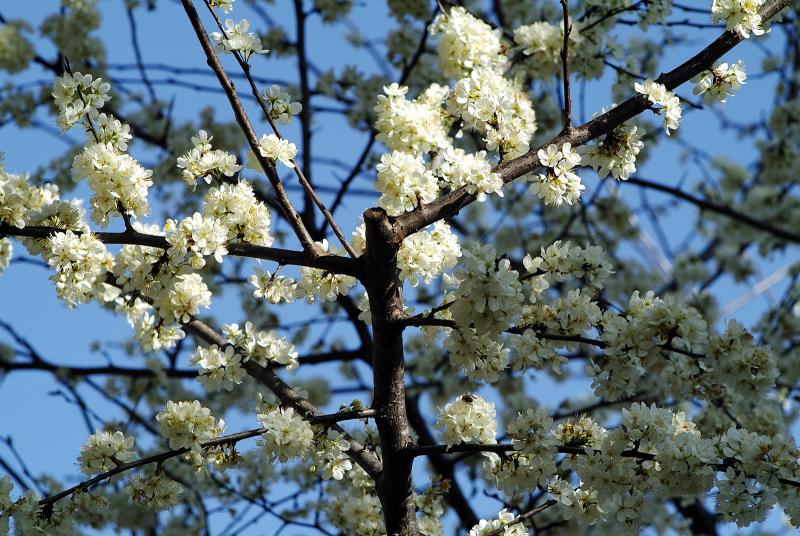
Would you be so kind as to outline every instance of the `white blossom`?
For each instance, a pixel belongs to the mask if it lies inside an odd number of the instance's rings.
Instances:
[[[468,536],[485,536],[490,534],[494,534],[499,530],[503,530],[499,533],[503,536],[526,536],[530,534],[523,523],[509,524],[515,520],[514,514],[504,509],[498,513],[497,519],[489,520],[481,520],[478,524],[471,528]]]
[[[57,294],[71,307],[89,301],[93,296],[97,285],[105,274],[112,266],[112,258],[101,241],[90,233],[76,234],[70,230],[54,234],[49,240],[49,250],[46,254],[48,263],[56,272],[50,278],[55,284]]]
[[[283,90],[280,86],[273,84],[269,89],[264,91],[262,96],[268,107],[272,118],[277,122],[283,124],[289,124],[293,116],[301,113],[303,105],[300,102],[294,101],[289,93]]]
[[[412,286],[417,286],[422,281],[427,284],[447,270],[455,266],[461,254],[461,250],[458,239],[445,222],[441,221],[435,223],[431,231],[422,230],[404,239],[398,252],[397,261],[400,272],[400,278],[409,281]]]
[[[501,72],[505,69],[508,59],[504,54],[500,31],[492,29],[489,25],[470,14],[463,7],[457,6],[452,8],[446,13],[440,14],[434,22],[430,30],[433,35],[441,35],[438,47],[440,66],[445,76],[456,78],[467,74],[472,70],[479,67],[487,67]]]
[[[134,438],[126,436],[123,432],[119,431],[112,432],[102,431],[89,436],[82,447],[78,461],[83,472],[87,475],[93,475],[110,470],[123,463],[131,461],[135,458],[135,454],[131,450],[134,444]]]
[[[468,193],[476,195],[478,201],[482,202],[487,198],[487,194],[496,194],[501,197],[503,196],[502,188],[503,180],[497,173],[493,172],[490,164],[486,159],[486,152],[482,151],[472,154],[467,154],[463,149],[448,147],[444,152],[440,166],[434,170],[451,189],[457,189],[464,186]]]
[[[277,271],[272,273],[256,268],[254,273],[248,277],[248,282],[255,287],[252,295],[255,299],[268,301],[273,304],[284,302],[285,303],[292,303],[298,295],[297,284],[294,279],[282,275],[278,275]]]
[[[448,98],[448,111],[453,115],[461,118],[466,126],[483,133],[487,149],[493,151],[497,150],[504,158],[513,158],[521,155],[528,151],[530,141],[537,128],[536,117],[527,91],[522,88],[520,82],[512,82],[493,69],[487,68],[477,68],[466,76],[457,81]]]
[[[471,443],[492,444],[496,443],[496,418],[494,404],[480,397],[470,394],[466,394],[449,403],[442,409],[436,422],[435,427],[441,431],[444,442],[450,447],[462,443]]]
[[[290,168],[296,167],[292,161],[296,157],[297,151],[296,145],[283,138],[280,138],[274,134],[264,135],[258,141],[258,149],[261,156],[275,161],[279,161],[286,166]],[[251,167],[259,168],[251,164]]]
[[[374,110],[376,117],[374,126],[378,133],[376,138],[381,141],[390,149],[414,155],[419,155],[448,146],[449,142],[446,129],[445,116],[440,104],[436,105],[426,102],[424,96],[412,101],[406,100],[407,87],[394,83],[383,88],[384,95],[379,95]]]
[[[275,365],[281,365],[291,370],[298,366],[298,354],[294,345],[285,338],[279,336],[273,331],[256,330],[254,325],[249,321],[244,324],[244,329],[239,328],[238,324],[227,324],[223,326],[223,331],[228,342],[244,354],[244,361],[251,360],[264,367]]]
[[[270,460],[278,460],[282,462],[297,458],[302,458],[314,451],[314,432],[310,423],[291,408],[273,406],[261,408],[257,415],[258,420],[265,431],[260,437],[259,443]]]
[[[163,436],[169,440],[170,448],[175,449],[188,448],[198,453],[201,448],[201,443],[217,438],[224,430],[225,424],[222,418],[218,421],[211,415],[211,411],[196,400],[175,402],[169,400],[166,404],[165,408],[155,416],[160,425]]]
[[[601,178],[609,175],[618,180],[627,180],[636,170],[636,158],[645,144],[640,140],[645,134],[643,129],[635,125],[623,124],[610,131],[606,136],[580,148],[581,159],[582,163],[593,168]]]
[[[655,105],[661,106],[661,108],[653,110],[662,116],[662,123],[665,129],[666,134],[670,135],[670,130],[674,130],[678,128],[682,114],[682,110],[679,98],[673,93],[667,90],[666,86],[656,82],[651,79],[647,79],[642,83],[635,83],[634,87],[637,92],[646,96],[651,103]]]
[[[24,22],[20,20],[7,20],[0,30],[0,68],[12,74],[25,70],[35,55],[35,50],[33,44],[23,35],[21,29],[30,30],[31,28]]]
[[[209,347],[197,347],[190,358],[190,363],[199,366],[201,370],[198,379],[208,391],[216,391],[223,389],[230,391],[234,386],[242,383],[246,376],[246,372],[241,365],[241,356],[235,353],[234,348],[229,346],[222,350],[216,344]]]
[[[715,102],[725,103],[728,97],[733,96],[741,87],[745,82],[747,76],[745,71],[743,62],[740,60],[735,63],[730,65],[726,62],[720,63],[714,66],[709,70],[704,71],[692,79],[696,85],[693,91],[694,95],[702,95],[703,101],[707,104],[711,104]]]
[[[573,170],[581,161],[581,155],[572,149],[571,143],[567,142],[560,147],[554,144],[538,151],[540,162],[547,168],[545,173],[540,173],[530,189],[531,193],[536,193],[547,205],[560,206],[565,202],[571,206],[580,197],[581,193],[585,188],[581,182],[579,177]]]
[[[201,308],[209,307],[211,300],[211,293],[200,275],[195,273],[178,275],[173,285],[167,292],[162,294],[156,304],[160,314],[169,320],[173,319],[182,322],[189,322],[192,316],[199,314]]]
[[[350,446],[343,434],[331,429],[325,435],[318,438],[314,455],[314,463],[316,469],[324,479],[342,480],[346,472],[352,469],[353,466],[346,452],[349,450]]]
[[[377,166],[377,181],[375,187],[381,194],[379,205],[386,210],[389,215],[396,216],[412,210],[420,204],[430,202],[436,199],[439,190],[436,179],[420,158],[410,154],[397,151],[381,156],[381,161]]]
[[[211,187],[203,199],[203,217],[218,220],[227,231],[227,240],[231,242],[238,241],[267,247],[272,245],[274,238],[270,233],[271,215],[268,207],[262,202],[257,199],[252,186],[248,181],[241,180],[234,184],[223,184],[218,187]]]
[[[737,33],[745,38],[749,38],[751,34],[756,36],[764,34],[765,30],[762,26],[762,19],[759,12],[765,0],[713,0],[711,8],[712,18],[713,22],[725,21],[726,29]]]
[[[210,5],[213,7],[219,7],[225,14],[230,13],[233,9],[233,5],[236,0],[210,0]]]
[[[90,116],[97,113],[110,98],[109,92],[111,86],[101,78],[95,78],[90,74],[83,74],[77,71],[73,74],[65,73],[55,79],[52,96],[59,111],[59,125],[66,130],[86,116]]]
[[[4,238],[0,240],[0,275],[8,267],[12,259],[13,253],[13,247],[10,239]]]
[[[242,166],[236,163],[235,156],[225,151],[212,149],[211,142],[213,138],[204,130],[200,130],[197,135],[191,138],[194,147],[177,158],[177,167],[182,170],[182,178],[189,185],[194,185],[198,177],[203,178],[209,185],[213,178],[220,178],[224,176],[231,177],[239,171]]]
[[[131,476],[126,487],[131,502],[139,504],[156,511],[168,509],[173,507],[179,502],[179,497],[183,491],[183,487],[173,480],[158,472],[144,475],[135,475]]]
[[[236,51],[240,53],[245,61],[248,61],[252,54],[265,54],[270,51],[267,49],[263,49],[260,38],[253,32],[248,32],[250,24],[247,19],[242,19],[238,22],[234,22],[231,18],[224,21],[224,29],[220,32],[213,32],[209,35],[217,44],[218,49],[225,52],[232,52]]]
[[[171,262],[177,265],[187,260],[195,270],[205,266],[205,256],[213,256],[217,262],[222,262],[223,258],[228,252],[226,245],[228,231],[219,219],[205,217],[196,211],[193,216],[185,218],[179,222],[169,219],[164,226],[165,238],[170,245],[168,252]]]
[[[116,149],[112,143],[95,143],[87,146],[73,159],[72,174],[76,181],[87,177],[89,187],[95,193],[91,199],[92,213],[92,221],[104,227],[108,225],[110,217],[122,211],[131,217],[141,217],[149,214],[148,190],[152,183],[150,179],[152,171],[144,169],[138,162],[127,154]]]

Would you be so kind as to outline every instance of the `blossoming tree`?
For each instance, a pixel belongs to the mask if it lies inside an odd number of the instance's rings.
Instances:
[[[797,14],[786,0],[600,0],[388,1],[387,39],[379,45],[358,35],[351,0],[180,0],[181,24],[191,29],[229,117],[174,119],[169,98],[152,80],[152,71],[183,72],[142,58],[136,21],[141,11],[167,9],[157,1],[125,1],[142,91],[130,91],[92,32],[100,25],[100,6],[94,0],[65,0],[39,27],[0,15],[0,68],[11,74],[37,68],[48,76],[45,92],[11,82],[1,89],[0,120],[24,127],[56,122],[63,135],[85,134],[85,141],[32,175],[0,167],[0,270],[13,262],[45,264],[58,296],[70,309],[92,301],[128,320],[132,365],[63,367],[3,320],[11,352],[0,357],[0,371],[16,380],[18,370],[44,370],[68,387],[93,430],[75,456],[82,475],[76,485],[37,477],[0,457],[0,534],[79,534],[94,527],[136,534],[239,534],[260,524],[280,532],[362,535],[497,535],[665,532],[705,534],[762,521],[777,504],[792,526],[800,525],[800,452],[793,434],[800,367],[797,266],[783,270],[784,293],[750,329],[729,317],[709,288],[723,276],[750,282],[761,257],[783,254],[800,242],[796,179],[800,164],[800,58]],[[643,178],[636,171],[670,140],[680,140],[683,114],[726,116],[722,105],[746,84],[746,69],[735,50],[745,40],[764,40],[764,74],[778,74],[771,116],[751,123],[724,122],[758,150],[757,163],[747,169],[686,143],[709,185],[701,192]],[[640,213],[663,235],[664,211],[645,201],[636,208],[621,191],[651,189],[701,211],[702,247],[667,253],[667,270],[630,251],[650,239]],[[316,124],[328,106],[368,135],[368,142],[342,179],[333,181],[312,149]],[[383,74],[365,75],[353,68],[323,72],[315,63],[307,30],[314,19],[350,32],[349,41],[373,55]],[[584,122],[575,120],[588,84],[605,76],[615,99]],[[125,411],[125,420],[102,418],[82,401],[81,387],[98,375],[108,379],[92,386]],[[218,318],[209,307],[223,284],[242,289],[241,318]],[[686,39],[697,53],[656,76],[665,49]],[[540,386],[569,378],[583,387],[560,401],[541,396]],[[283,82],[269,79],[271,57],[292,57],[298,78]],[[309,343],[309,330],[336,321],[341,326]],[[297,26],[288,33],[273,16],[288,9]],[[342,367],[323,381],[312,370],[323,362]],[[346,218],[341,207],[370,206],[359,219]],[[91,195],[85,203],[70,193],[77,185]],[[38,50],[44,40],[58,50],[54,57]],[[281,134],[285,124],[297,129],[299,140]],[[231,417],[252,426],[230,430]],[[148,170],[136,151],[155,162]],[[287,310],[305,322],[287,322]]]

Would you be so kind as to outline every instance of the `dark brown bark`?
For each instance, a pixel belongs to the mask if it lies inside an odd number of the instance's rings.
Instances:
[[[383,461],[383,469],[376,479],[376,490],[382,506],[387,534],[391,536],[417,536],[414,494],[411,475],[413,460],[407,449],[411,443],[409,435],[405,401],[403,340],[402,335],[403,327],[395,321],[402,316],[402,304],[398,277],[397,260],[398,245],[392,239],[391,225],[384,209],[372,208],[364,212],[367,248],[364,258],[364,283],[369,297],[373,330],[373,363],[374,389],[373,408],[377,410],[376,423],[380,438]]]

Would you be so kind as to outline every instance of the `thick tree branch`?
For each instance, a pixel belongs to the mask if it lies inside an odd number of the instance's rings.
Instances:
[[[231,255],[248,258],[270,260],[285,265],[307,266],[321,269],[334,273],[351,275],[358,275],[358,265],[355,260],[335,255],[325,253],[313,256],[307,252],[268,247],[239,242],[226,244],[226,248]],[[125,244],[152,247],[167,250],[170,246],[163,236],[146,234],[133,230],[122,232],[101,232],[93,233],[98,239],[107,244]],[[9,236],[39,238],[45,238],[65,230],[53,227],[29,226],[22,228],[13,227],[6,224],[0,224],[0,236]]]

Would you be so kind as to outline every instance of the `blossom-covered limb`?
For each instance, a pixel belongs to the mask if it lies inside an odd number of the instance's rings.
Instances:
[[[564,133],[516,158],[501,162],[495,170],[506,184],[541,166],[538,151],[546,149],[550,145],[560,146],[568,142],[577,147],[609,132],[623,123],[650,108],[650,102],[645,96],[637,94],[605,113],[575,128],[569,133]],[[397,242],[439,220],[457,215],[459,211],[476,200],[478,196],[468,193],[464,187],[452,191],[397,218],[392,228]],[[732,32],[727,31],[697,54],[674,69],[658,77],[655,82],[662,84],[669,90],[674,89],[710,67],[722,56],[746,38]],[[763,5],[760,14],[765,22],[789,5],[791,0],[774,0]]]
[[[188,447],[182,447],[124,463],[120,463],[114,467],[93,477],[53,495],[44,498],[39,501],[40,506],[46,511],[51,508],[59,501],[75,493],[87,491],[96,485],[112,477],[136,468],[151,464],[161,464],[167,460],[187,453],[192,449]],[[267,429],[263,427],[252,429],[224,436],[201,443],[203,449],[234,445],[241,441],[255,437],[265,433]],[[369,410],[347,411],[310,417],[309,421],[315,424],[329,425],[341,421],[374,417],[375,411]]]
[[[280,379],[272,368],[265,368],[252,361],[248,361],[242,365],[249,374],[273,392],[284,405],[292,407],[301,415],[308,418],[320,415],[321,411],[290,386]],[[347,454],[371,476],[376,476],[381,472],[382,466],[381,461],[374,455],[337,425],[332,425],[331,429],[343,434],[350,447]],[[189,322],[184,324],[185,328],[199,338],[209,344],[215,344],[222,348],[229,344],[226,339],[207,324],[197,319],[193,319]]]
[[[236,117],[238,123],[247,140],[251,150],[270,182],[283,212],[293,229],[304,250],[316,257],[319,253],[314,241],[294,207],[272,161],[261,155],[256,134],[243,107],[232,82],[222,66],[211,44],[196,10],[191,0],[182,0],[182,4],[204,51],[208,63],[215,73],[227,97]]]
[[[352,258],[357,256],[330,212],[296,161],[291,158],[292,168],[305,192],[308,197],[319,209],[344,248]],[[309,115],[310,101],[310,94],[308,89],[307,70],[305,63],[305,53],[301,46],[299,51],[300,57],[301,88],[303,92],[302,101],[307,104],[301,110],[303,137],[303,146],[304,168],[309,169],[311,155],[310,150],[310,119]],[[272,114],[263,97],[259,91],[251,74],[250,66],[236,50],[234,55],[245,77],[249,83],[253,96],[261,108],[275,135],[279,138],[284,139],[276,124]],[[225,31],[219,18],[207,0],[203,0],[224,36]],[[304,210],[304,215],[310,227],[314,228],[313,211],[311,218],[305,215],[309,213]],[[304,23],[298,18],[298,30],[304,31]],[[298,33],[298,44],[304,43],[303,35]],[[302,7],[298,12],[298,17],[301,17]]]
[[[540,505],[533,507],[514,518],[513,520],[499,528],[486,533],[486,536],[500,536],[506,534],[507,527],[523,523],[532,517],[548,509],[557,504],[557,500],[550,499]]]
[[[319,255],[315,257],[306,252],[276,248],[244,243],[233,243],[227,245],[228,252],[233,255],[274,261],[284,265],[293,265],[313,267],[328,271],[332,273],[354,275],[358,273],[357,265],[354,260],[335,255]],[[138,245],[168,250],[170,246],[165,237],[135,231],[115,232],[99,232],[94,234],[99,240],[107,244],[123,244]],[[46,238],[64,230],[60,228],[36,226],[28,226],[20,228],[0,223],[0,235],[40,238]]]

